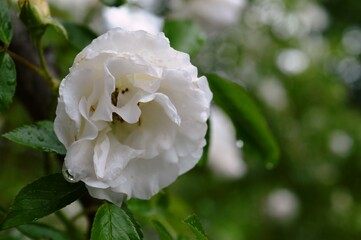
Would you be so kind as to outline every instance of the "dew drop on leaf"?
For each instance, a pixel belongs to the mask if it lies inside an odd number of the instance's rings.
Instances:
[[[37,137],[37,138],[40,142],[44,141],[44,137],[40,136]]]
[[[66,181],[67,181],[71,183],[79,182],[69,173],[69,172],[67,168],[66,169],[65,165],[63,165],[62,173]]]

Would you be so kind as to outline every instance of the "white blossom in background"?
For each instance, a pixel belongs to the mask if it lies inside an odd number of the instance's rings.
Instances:
[[[358,80],[361,76],[361,64],[360,62],[357,58],[353,57],[346,57],[341,60],[337,63],[336,70],[337,72],[340,76],[347,84],[351,84]]]
[[[346,50],[349,53],[353,55],[357,55],[361,54],[361,28],[357,27],[353,27],[345,32],[342,39],[343,46]]]
[[[245,11],[245,21],[248,26],[252,28],[258,28],[264,25],[271,27],[274,35],[282,39],[297,38],[301,38],[302,40],[312,32],[321,32],[327,28],[329,23],[329,19],[326,11],[320,5],[306,1],[299,1],[294,7],[294,11],[288,8],[283,0],[257,0],[252,3],[250,8]]]
[[[160,32],[163,26],[163,19],[155,15],[150,12],[138,7],[133,7],[126,5],[118,8],[112,7],[105,7],[102,12],[102,17],[105,24],[105,28],[108,30],[112,28],[120,27],[121,28],[128,31],[143,30],[148,32],[152,34],[156,34]]]
[[[96,39],[77,55],[68,75],[61,83],[54,127],[56,134],[67,150],[64,165],[66,176],[70,181],[83,181],[94,198],[105,199],[120,205],[125,199],[133,198],[148,199],[176,180],[178,176],[193,168],[202,155],[205,139],[212,95],[206,77],[198,77],[197,68],[190,63],[189,55],[172,49],[164,34],[152,35],[143,31],[130,32],[119,29],[113,29]]]
[[[184,0],[170,0],[171,17],[173,18],[188,19],[188,18],[196,21],[202,25],[207,27],[211,26],[218,27],[222,27],[234,24],[236,24],[239,20],[242,10],[246,4],[245,0],[194,0],[190,1]]]
[[[294,219],[297,215],[299,211],[299,203],[298,199],[294,193],[287,189],[277,189],[271,192],[268,196],[266,200],[265,208],[266,212],[267,215],[272,218],[279,221],[289,221]]]
[[[284,87],[280,82],[279,80],[272,78],[268,78],[270,79],[265,79],[259,84],[258,89],[258,94],[264,101],[267,105],[279,111],[284,110],[288,105],[288,100],[286,92]]]
[[[325,9],[318,4],[307,2],[305,3],[301,2],[299,8],[295,13],[301,24],[303,29],[302,34],[307,35],[312,32],[321,32],[325,30],[328,26],[329,24],[329,18],[327,13]]]
[[[157,10],[156,9],[160,7],[159,6],[160,4],[164,4],[167,0],[164,2],[161,0],[128,0],[127,3],[132,5],[136,5],[149,11]]]
[[[332,152],[337,155],[343,157],[345,157],[350,154],[351,150],[353,146],[353,140],[345,131],[341,130],[336,130],[334,131],[333,131],[330,137],[329,143],[329,147]]]
[[[75,22],[83,22],[83,21],[86,16],[90,11],[92,9],[98,5],[98,7],[102,7],[98,0],[48,0],[48,1],[50,5],[68,13],[71,17],[71,20]]]
[[[217,175],[228,178],[239,178],[243,176],[246,172],[246,166],[242,158],[241,153],[241,148],[237,146],[237,139],[236,139],[234,126],[229,118],[222,110],[215,106],[211,107],[211,115],[210,120],[211,126],[209,154],[208,164],[212,171],[214,171]]]
[[[298,49],[285,49],[280,52],[277,57],[276,61],[277,65],[281,71],[287,74],[299,74],[303,72],[308,68],[309,64],[309,59],[307,55],[302,51]]]

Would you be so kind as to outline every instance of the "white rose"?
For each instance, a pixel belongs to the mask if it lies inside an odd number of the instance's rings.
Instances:
[[[205,77],[197,78],[197,68],[190,63],[189,55],[172,49],[163,33],[155,36],[142,31],[129,32],[119,29],[113,29],[95,40],[77,55],[68,75],[61,83],[54,127],[59,140],[64,144],[67,150],[64,166],[75,181],[84,181],[92,197],[109,200],[119,205],[125,199],[133,198],[148,199],[175,180],[178,176],[193,168],[202,155],[202,149],[206,143],[204,138],[207,128],[206,122],[209,116],[210,103],[212,96]]]

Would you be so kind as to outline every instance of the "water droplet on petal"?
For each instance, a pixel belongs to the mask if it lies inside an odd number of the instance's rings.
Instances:
[[[65,179],[66,180],[71,183],[79,182],[69,173],[69,171],[65,166],[64,164],[63,166],[62,173]]]

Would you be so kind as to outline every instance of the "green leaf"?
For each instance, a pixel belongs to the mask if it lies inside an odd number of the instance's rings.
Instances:
[[[91,239],[96,240],[104,240],[127,239],[132,240],[143,239],[143,234],[140,235],[137,229],[138,228],[134,223],[134,218],[129,214],[130,212],[123,207],[122,208],[110,203],[104,203],[98,210],[95,216],[91,233]]]
[[[122,207],[121,207],[123,211],[127,214],[129,218],[132,222],[132,223],[136,229],[137,232],[140,238],[143,239],[143,233],[141,228],[137,221],[135,219],[132,213],[128,207],[126,203],[123,203]]]
[[[100,0],[103,4],[109,6],[113,7],[117,7],[122,5],[127,1],[125,0]]]
[[[23,188],[16,197],[5,219],[1,225],[1,229],[5,229],[28,223],[57,211],[78,199],[86,192],[86,188],[82,182],[76,183],[68,183],[61,174],[57,173],[39,179]]]
[[[64,234],[64,233],[44,224],[36,223],[30,223],[28,224],[22,225],[17,227],[18,230],[23,234],[28,237],[32,239],[43,239],[62,240],[69,240],[71,239]]]
[[[4,43],[5,44],[5,48],[7,48],[12,38],[13,34],[10,16],[9,13],[9,9],[7,5],[7,1],[6,0],[2,0],[1,2],[0,0],[0,41]]]
[[[35,149],[47,152],[54,152],[60,154],[65,155],[66,151],[63,145],[59,141],[56,136],[53,129],[53,123],[49,121],[42,121],[32,125],[27,125],[16,129],[3,135],[6,138],[10,140],[19,144],[25,145]]]
[[[279,156],[279,148],[270,130],[264,117],[260,111],[257,105],[244,89],[240,85],[233,83],[214,74],[208,74],[207,76],[210,87],[213,93],[213,99],[216,104],[224,110],[226,114],[230,117],[236,129],[237,137],[238,138],[245,142],[245,151],[252,149],[260,155],[266,162],[267,167],[273,167],[278,160]]]
[[[164,26],[163,31],[170,41],[170,45],[177,50],[188,53],[192,56],[195,56],[201,49],[205,42],[205,38],[201,30],[198,25],[189,20],[166,20]]]
[[[156,229],[159,234],[160,240],[173,240],[173,238],[169,232],[165,227],[163,224],[156,220],[153,220],[153,223]]]
[[[191,228],[191,229],[196,237],[197,240],[207,240],[208,238],[205,233],[201,224],[197,216],[196,215],[192,215],[188,217],[183,221]]]
[[[92,31],[88,28],[84,26],[68,22],[64,22],[63,24],[68,34],[68,40],[71,46],[77,50],[80,51],[86,47],[91,41],[97,37],[97,35]]]
[[[15,65],[13,61],[9,55],[3,52],[0,52],[0,112],[1,112],[8,108],[9,106],[12,102],[13,97],[15,93],[16,85],[16,74]]]

